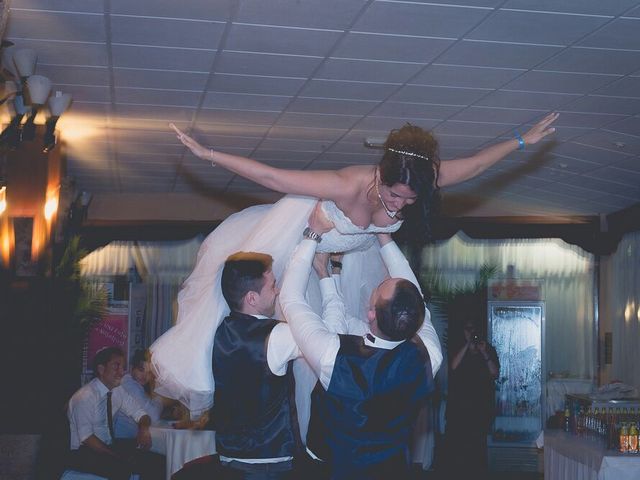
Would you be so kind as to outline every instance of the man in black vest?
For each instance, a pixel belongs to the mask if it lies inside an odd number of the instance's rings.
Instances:
[[[272,258],[266,254],[239,252],[229,257],[225,263],[221,278],[222,293],[230,308],[230,315],[223,320],[216,332],[213,349],[213,373],[216,387],[214,396],[213,423],[216,429],[216,448],[230,478],[258,480],[291,478],[293,456],[299,452],[300,444],[294,397],[294,387],[291,361],[301,355],[287,324],[273,319],[278,290],[272,268]]]
[[[433,389],[433,375],[441,363],[440,349],[431,324],[425,317],[428,312],[414,276],[402,254],[389,235],[379,235],[381,254],[392,277],[381,283],[371,296],[368,318],[370,333],[364,336],[336,334],[330,331],[319,316],[311,310],[304,297],[311,264],[322,233],[329,229],[316,209],[311,216],[303,240],[292,257],[282,285],[281,305],[294,337],[305,358],[319,377],[319,382],[313,393],[312,416],[306,443],[310,453],[328,463],[334,479],[370,479],[407,478],[410,472],[409,445],[412,426],[418,410]],[[433,368],[425,345],[429,346],[435,357]]]

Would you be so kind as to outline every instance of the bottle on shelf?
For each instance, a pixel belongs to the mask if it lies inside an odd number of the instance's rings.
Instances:
[[[563,428],[565,432],[569,433],[571,430],[571,425],[570,410],[568,406],[568,404],[565,408],[564,413],[564,419]]]
[[[627,453],[629,450],[629,432],[627,426],[627,424],[623,422],[621,425],[619,437],[619,451],[622,453]]]
[[[628,434],[628,453],[638,453],[638,429],[635,423],[632,421]]]

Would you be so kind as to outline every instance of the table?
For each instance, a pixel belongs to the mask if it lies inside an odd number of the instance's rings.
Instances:
[[[216,454],[215,441],[215,432],[207,430],[191,430],[175,429],[168,423],[164,422],[150,427],[150,432],[152,440],[152,445],[151,450],[161,454],[166,455],[166,468],[167,480],[170,480],[171,476],[182,468],[186,463],[205,456]]]
[[[565,406],[565,394],[583,394],[590,393],[593,388],[593,383],[591,380],[567,378],[550,378],[546,384],[547,395],[546,402],[546,419],[555,415],[556,411],[560,411],[564,412]]]
[[[582,438],[560,431],[546,430],[544,436],[544,480],[636,480],[640,478],[640,455],[623,454],[610,450],[606,450],[602,443]]]

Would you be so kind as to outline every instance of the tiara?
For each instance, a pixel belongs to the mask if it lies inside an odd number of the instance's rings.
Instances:
[[[392,152],[398,154],[415,157],[417,158],[421,158],[428,161],[429,157],[424,155],[406,151],[402,150],[398,150],[391,148],[387,148],[387,150]]]

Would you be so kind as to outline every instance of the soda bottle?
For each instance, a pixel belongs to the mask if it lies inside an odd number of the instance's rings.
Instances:
[[[622,453],[627,453],[629,449],[629,434],[628,429],[626,423],[622,423],[620,431],[619,442],[619,451]]]
[[[628,453],[638,453],[638,431],[637,427],[635,423],[631,423],[629,430],[628,439],[629,437],[628,444]]]

